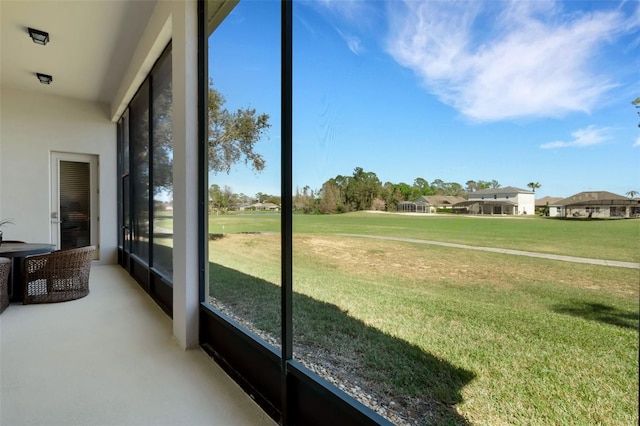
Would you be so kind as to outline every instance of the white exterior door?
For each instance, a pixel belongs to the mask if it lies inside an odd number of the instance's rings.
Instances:
[[[66,249],[92,245],[96,246],[94,258],[99,259],[98,210],[98,159],[97,155],[61,153],[51,152],[51,240],[57,249]]]

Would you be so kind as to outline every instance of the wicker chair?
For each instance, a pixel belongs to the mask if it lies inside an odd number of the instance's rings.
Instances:
[[[0,257],[0,313],[2,313],[9,305],[8,283],[12,261],[11,259],[7,258]]]
[[[60,302],[82,298],[89,294],[89,279],[91,263],[95,249],[94,245],[73,249],[61,250],[46,254],[26,257],[24,261],[24,293],[23,304]]]

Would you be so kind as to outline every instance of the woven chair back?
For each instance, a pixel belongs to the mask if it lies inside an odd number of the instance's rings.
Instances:
[[[46,254],[26,257],[24,263],[24,291],[23,304],[60,302],[82,298],[89,294],[89,279],[91,263],[95,249],[94,245],[73,249],[61,250]]]

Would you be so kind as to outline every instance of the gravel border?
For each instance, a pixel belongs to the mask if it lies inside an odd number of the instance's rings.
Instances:
[[[416,410],[405,404],[399,404],[392,400],[386,400],[376,395],[374,390],[367,390],[371,385],[358,379],[352,369],[345,365],[336,365],[330,362],[329,351],[322,349],[297,345],[294,349],[294,358],[310,370],[394,424],[400,426],[408,426],[421,424],[418,419],[411,419],[410,412]],[[207,301],[224,314],[258,336],[270,345],[281,348],[279,339],[255,327],[253,323],[245,318],[239,317],[226,306],[215,298],[209,297]],[[424,405],[421,401],[413,401],[415,406]]]

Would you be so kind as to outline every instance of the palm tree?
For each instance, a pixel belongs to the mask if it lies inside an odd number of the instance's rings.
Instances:
[[[541,187],[541,184],[538,182],[531,182],[526,185],[531,188],[534,193],[535,191],[535,190]]]
[[[625,194],[630,198],[634,198],[638,195],[640,194],[638,191],[632,190],[630,191],[629,191]]]

